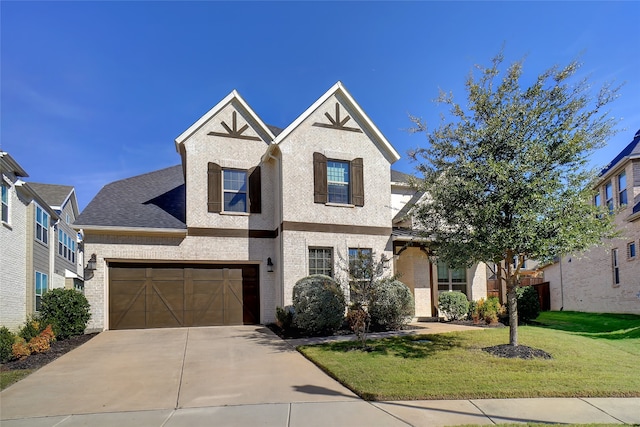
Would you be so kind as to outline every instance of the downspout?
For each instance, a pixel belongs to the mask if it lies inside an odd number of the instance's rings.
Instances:
[[[561,306],[560,311],[563,311],[564,305],[564,299],[563,284],[563,280],[562,261],[562,257],[561,255],[559,259],[560,277],[561,299]]]

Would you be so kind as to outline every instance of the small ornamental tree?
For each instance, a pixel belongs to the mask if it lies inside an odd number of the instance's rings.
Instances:
[[[511,346],[518,345],[516,289],[519,285],[520,271],[526,258],[547,262],[556,256],[583,250],[614,234],[611,220],[605,208],[593,206],[593,186],[598,170],[586,168],[588,157],[612,135],[615,122],[603,108],[615,98],[618,89],[605,84],[594,96],[586,79],[576,79],[580,64],[573,62],[564,67],[554,66],[536,77],[528,87],[521,85],[524,61],[518,61],[503,69],[503,54],[498,54],[488,68],[478,67],[478,77],[472,72],[466,82],[467,100],[462,105],[455,102],[452,95],[442,92],[436,101],[450,108],[450,120],[443,119],[439,127],[429,131],[422,120],[412,117],[416,132],[426,132],[428,145],[410,154],[424,178],[418,185],[429,194],[413,211],[426,236],[435,241],[434,254],[452,266],[468,266],[476,262],[496,263],[499,267],[498,277],[506,282]]]

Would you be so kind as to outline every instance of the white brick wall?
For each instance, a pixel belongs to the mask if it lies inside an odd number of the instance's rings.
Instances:
[[[26,270],[27,214],[27,206],[18,198],[14,186],[9,189],[9,203],[10,213],[9,224],[1,224],[0,230],[0,325],[16,331],[23,325],[26,319],[26,282],[27,274]]]

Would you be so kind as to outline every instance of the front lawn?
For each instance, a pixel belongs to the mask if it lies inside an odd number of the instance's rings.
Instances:
[[[539,359],[527,360],[498,358],[487,353],[481,348],[508,343],[508,328],[391,338],[373,341],[368,344],[374,349],[368,352],[353,349],[356,345],[353,341],[300,347],[302,353],[363,398],[373,400],[450,399],[538,397],[601,397],[612,396],[623,397],[640,396],[640,376],[637,371],[640,364],[640,337],[636,332],[640,326],[640,315],[619,318],[615,315],[597,315],[597,321],[584,321],[592,317],[583,313],[543,313],[539,319],[540,326],[523,326],[519,328],[520,344],[544,350],[552,355],[552,360]],[[607,321],[610,326],[602,327]]]

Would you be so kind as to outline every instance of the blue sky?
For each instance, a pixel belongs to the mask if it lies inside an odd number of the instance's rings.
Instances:
[[[604,165],[629,143],[640,126],[640,32],[637,25],[640,2],[126,2],[0,2],[1,98],[0,149],[8,152],[29,172],[29,181],[74,185],[82,209],[106,183],[180,163],[172,141],[235,88],[266,123],[284,128],[339,79],[403,157],[392,167],[410,174],[415,166],[407,159],[406,151],[425,144],[425,135],[407,133],[410,113],[435,126],[445,109],[432,102],[440,88],[453,93],[458,101],[464,102],[464,81],[475,64],[487,64],[503,45],[508,63],[525,57],[525,79],[532,78],[556,63],[563,65],[576,58],[584,64],[579,75],[588,76],[595,89],[607,81],[624,83],[618,100],[610,107],[612,116],[620,118],[619,133],[593,159],[594,164]]]

